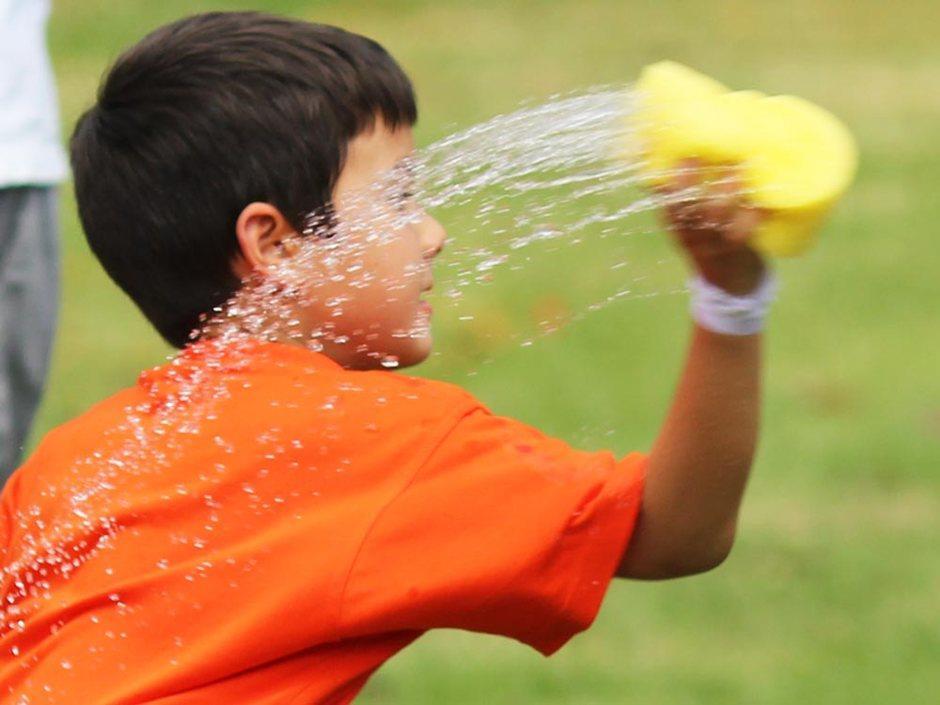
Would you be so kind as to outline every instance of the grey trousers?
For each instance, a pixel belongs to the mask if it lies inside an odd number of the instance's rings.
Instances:
[[[0,487],[20,462],[26,440],[42,394],[48,370],[59,300],[59,258],[57,192],[55,187],[0,188]]]

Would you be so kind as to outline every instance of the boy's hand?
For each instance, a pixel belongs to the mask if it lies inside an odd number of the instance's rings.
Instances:
[[[664,208],[665,219],[671,231],[692,262],[693,266],[704,279],[733,295],[744,295],[754,290],[761,279],[765,266],[762,258],[748,244],[763,216],[760,209],[748,205],[742,196],[736,167],[722,167],[705,170],[697,160],[685,160],[680,172],[664,191],[677,198]],[[692,198],[679,198],[683,192],[691,192]],[[712,183],[705,183],[704,176],[707,172]]]

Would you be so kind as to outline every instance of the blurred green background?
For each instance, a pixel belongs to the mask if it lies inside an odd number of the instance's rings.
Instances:
[[[768,336],[765,429],[735,553],[720,570],[705,576],[667,583],[614,585],[596,625],[549,661],[507,640],[450,632],[430,634],[379,671],[359,700],[364,703],[652,703],[658,704],[940,703],[940,248],[936,244],[940,214],[940,65],[934,0],[650,1],[567,0],[560,2],[316,2],[297,0],[210,3],[199,0],[55,0],[49,40],[59,80],[65,132],[91,100],[101,73],[118,52],[157,25],[192,12],[213,9],[262,9],[343,26],[378,39],[415,79],[420,103],[419,144],[553,93],[633,80],[642,65],[665,57],[683,61],[732,85],[800,95],[826,106],[847,121],[859,139],[863,155],[858,182],[827,227],[821,246],[800,260],[779,264],[784,287]],[[463,333],[442,331],[439,357],[416,372],[462,383],[494,407],[582,445],[647,449],[669,401],[688,330],[684,296],[659,296],[614,304],[525,349],[490,336],[468,357]],[[65,189],[63,212],[65,258],[63,310],[53,372],[34,438],[133,380],[142,368],[159,363],[169,352],[96,265],[81,236],[70,191]],[[665,241],[654,241],[657,278],[667,288],[681,287],[683,274]]]

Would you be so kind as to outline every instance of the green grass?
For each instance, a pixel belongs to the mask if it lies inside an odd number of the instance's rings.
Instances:
[[[644,63],[666,57],[684,61],[735,85],[799,94],[829,107],[852,125],[862,148],[858,182],[827,228],[821,246],[804,258],[780,264],[784,286],[768,338],[765,429],[735,553],[725,567],[704,577],[670,583],[615,585],[594,628],[549,660],[496,638],[446,632],[429,635],[384,667],[360,698],[363,703],[479,703],[832,704],[935,703],[940,692],[940,340],[940,249],[936,245],[940,206],[940,130],[938,124],[940,65],[932,0],[856,0],[604,2],[246,2],[58,0],[50,35],[67,129],[92,98],[99,75],[118,52],[149,28],[197,9],[259,7],[341,25],[374,36],[391,50],[416,80],[422,114],[418,137],[425,142],[531,99],[586,86],[630,81]],[[479,298],[486,315],[467,341],[458,331],[443,331],[441,354],[420,372],[466,385],[498,411],[515,415],[583,446],[648,448],[665,409],[681,360],[687,325],[683,297],[663,296],[617,303],[528,348],[498,346],[485,338],[487,326],[499,329],[517,291],[499,285]],[[65,294],[54,368],[36,436],[132,381],[141,368],[160,362],[168,351],[98,268],[84,245],[67,189],[63,201]],[[579,283],[562,273],[583,271],[594,260],[582,246],[561,272],[534,266],[529,283],[559,282],[556,294],[575,302]],[[681,268],[672,260],[653,269],[664,288],[681,285]],[[641,244],[648,263],[671,257],[667,245],[652,238]],[[477,360],[456,348],[475,343],[493,361],[469,375]]]

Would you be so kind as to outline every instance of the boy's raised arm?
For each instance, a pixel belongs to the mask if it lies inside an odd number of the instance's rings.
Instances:
[[[712,332],[696,324],[683,373],[667,417],[650,454],[646,485],[637,527],[618,570],[618,576],[645,579],[671,578],[706,571],[721,563],[732,547],[740,504],[756,448],[760,400],[761,334],[729,335]],[[704,281],[739,297],[755,290],[766,273],[762,259],[746,244],[761,216],[734,197],[734,183],[715,189],[709,198],[667,208],[671,229]],[[696,180],[692,169],[674,185],[683,189]]]

